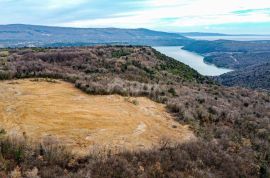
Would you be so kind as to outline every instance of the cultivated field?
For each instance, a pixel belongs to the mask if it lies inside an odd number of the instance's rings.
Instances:
[[[86,154],[90,150],[112,149],[118,151],[124,149],[130,150],[149,149],[159,144],[162,139],[169,139],[174,142],[182,142],[190,139],[194,137],[193,133],[189,130],[188,126],[181,125],[177,122],[166,112],[165,105],[156,103],[144,97],[131,98],[114,95],[101,96],[97,95],[88,95],[77,89],[71,84],[61,81],[38,79],[19,80],[5,81],[0,83],[0,117],[1,127],[7,131],[10,136],[20,137],[32,141],[45,144],[51,143],[62,144],[81,154]]]

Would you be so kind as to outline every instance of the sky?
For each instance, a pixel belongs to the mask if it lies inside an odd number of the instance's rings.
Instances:
[[[0,0],[0,24],[27,24],[72,27],[80,27],[84,28],[93,27],[140,28],[147,28],[155,30],[174,32],[213,32],[235,34],[270,34],[270,0]]]

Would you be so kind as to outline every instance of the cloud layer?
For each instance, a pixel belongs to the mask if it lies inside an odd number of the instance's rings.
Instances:
[[[266,33],[266,30],[270,29],[270,0],[178,0],[117,0],[113,1],[109,0],[23,0],[0,0],[0,24],[22,23],[46,25],[81,27],[110,27],[133,28],[140,28],[140,27],[171,31],[208,31],[220,29],[224,27],[230,27],[229,24],[235,29],[238,25],[241,29],[244,24],[258,24],[267,27],[264,32],[259,32],[256,27],[254,33]],[[249,30],[253,31],[249,26]]]

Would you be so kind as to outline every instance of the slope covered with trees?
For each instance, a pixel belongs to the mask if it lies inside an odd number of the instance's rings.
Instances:
[[[217,81],[224,85],[229,86],[239,86],[251,88],[256,89],[261,89],[270,90],[270,63],[264,63],[260,64],[251,66],[235,71],[224,74],[215,78]]]
[[[196,52],[205,56],[205,62],[209,63],[214,64],[219,67],[222,67],[234,69],[239,69],[247,67],[253,65],[261,63],[269,62],[270,41],[239,41],[219,40],[214,41],[195,41],[185,46],[184,49]]]
[[[223,67],[227,68],[234,69],[234,71],[216,78],[221,84],[229,86],[242,86],[251,88],[256,89],[269,89],[270,82],[269,81],[269,73],[270,53],[270,41],[238,41],[220,40],[215,41],[195,41],[189,44],[184,47],[185,49],[193,51],[199,53],[205,57],[204,60],[207,63],[213,64],[219,67]]]
[[[189,177],[266,177],[270,175],[270,152],[269,148],[270,122],[270,97],[269,93],[240,88],[229,88],[217,85],[207,78],[202,76],[187,66],[163,55],[149,47],[113,46],[102,47],[69,48],[47,49],[40,48],[28,49],[10,49],[1,51],[0,75],[2,79],[12,79],[30,77],[44,77],[62,79],[70,82],[80,89],[90,94],[116,94],[136,96],[145,96],[155,101],[165,103],[169,112],[181,123],[189,125],[197,136],[197,140],[179,145],[171,145],[168,140],[162,141],[160,147],[152,150],[137,152],[125,152],[115,155],[110,154],[104,155],[89,154],[86,158],[76,158],[61,148],[51,145],[34,148],[24,143],[17,143],[4,137],[5,131],[1,131],[0,176],[19,174],[23,176],[36,175],[43,177]]]

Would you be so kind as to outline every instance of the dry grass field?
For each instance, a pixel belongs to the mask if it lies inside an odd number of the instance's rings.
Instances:
[[[44,144],[52,143],[63,144],[77,153],[86,154],[90,150],[110,149],[115,150],[128,150],[149,149],[159,144],[161,140],[165,138],[175,142],[180,142],[194,138],[193,132],[189,130],[188,126],[184,126],[173,120],[169,113],[166,112],[165,105],[156,103],[144,97],[132,98],[124,97],[117,95],[100,96],[98,95],[88,95],[75,88],[73,85],[59,80],[55,81],[51,81],[32,79],[5,81],[0,83],[0,117],[1,127],[7,131],[10,136],[19,136],[35,142],[41,142]]]

